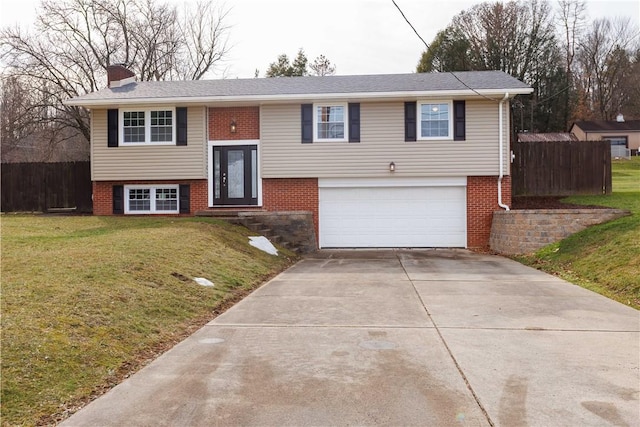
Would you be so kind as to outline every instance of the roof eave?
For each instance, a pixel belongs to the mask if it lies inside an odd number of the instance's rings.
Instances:
[[[192,105],[238,103],[276,103],[309,100],[323,100],[327,99],[336,100],[356,99],[369,100],[418,99],[420,98],[457,97],[471,98],[476,97],[486,97],[498,102],[508,93],[510,97],[533,93],[533,88],[504,88],[506,89],[451,90],[429,91],[379,92],[329,93],[316,93],[269,95],[212,96],[190,97],[164,97],[142,98],[114,98],[92,99],[73,98],[62,102],[67,106],[79,106],[89,108],[99,108],[114,105],[154,105],[172,103],[170,104]]]

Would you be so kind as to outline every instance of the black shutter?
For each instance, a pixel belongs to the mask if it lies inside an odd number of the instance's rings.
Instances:
[[[351,143],[360,142],[360,103],[349,103],[348,106],[349,133],[349,142]]]
[[[118,147],[119,143],[118,142],[118,135],[119,131],[118,126],[118,109],[108,109],[107,114],[108,126],[107,124],[108,132],[108,147]]]
[[[113,214],[124,214],[124,187],[121,185],[115,185],[112,187],[113,197],[112,195],[113,207]]]
[[[183,184],[179,186],[179,212],[182,214],[190,214],[190,184]]]
[[[454,140],[459,141],[465,140],[466,136],[466,126],[465,122],[466,118],[465,105],[465,101],[453,101],[454,117]]]
[[[313,108],[312,104],[301,104],[301,119],[302,143],[313,143]]]
[[[417,123],[417,106],[416,102],[405,102],[405,141],[416,141]]]
[[[176,145],[181,146],[187,146],[187,107],[177,107],[176,110],[177,135]]]

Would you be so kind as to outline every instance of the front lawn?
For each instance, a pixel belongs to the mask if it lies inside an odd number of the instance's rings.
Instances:
[[[67,411],[72,411],[93,395],[113,385],[204,324],[227,306],[270,277],[286,268],[292,261],[292,254],[269,255],[248,245],[248,230],[213,220],[190,218],[55,217],[2,215],[2,425],[52,424]],[[203,287],[192,281],[195,276],[213,281],[216,287]]]
[[[632,160],[612,160],[613,193],[608,196],[574,196],[562,200],[568,203],[587,205],[600,205],[629,210],[633,215],[589,228],[557,243],[548,246],[530,256],[516,257],[519,261],[554,274],[640,310],[640,157],[633,157]]]

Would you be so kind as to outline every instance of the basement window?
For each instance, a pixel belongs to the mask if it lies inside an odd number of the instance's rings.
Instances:
[[[175,214],[179,213],[179,185],[170,185],[159,187],[138,185],[136,186],[125,186],[125,214]]]

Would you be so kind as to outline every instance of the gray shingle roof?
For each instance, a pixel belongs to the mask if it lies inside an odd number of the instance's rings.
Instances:
[[[576,121],[573,126],[577,126],[584,131],[590,132],[607,131],[640,131],[640,120],[627,120],[622,122],[612,121]]]
[[[568,132],[559,132],[555,133],[518,133],[517,138],[518,142],[541,142],[550,141],[554,142],[559,141],[578,141],[577,137],[573,134]]]
[[[121,101],[174,99],[203,98],[214,98],[219,100],[225,98],[254,97],[267,99],[271,97],[280,98],[288,96],[339,94],[369,94],[444,91],[468,91],[472,88],[479,91],[488,90],[503,91],[514,90],[522,92],[528,90],[529,86],[501,71],[480,71],[476,72],[396,74],[388,75],[378,75],[283,77],[274,78],[230,79],[187,81],[168,81],[138,82],[115,88],[108,88],[72,99],[70,103],[80,105],[89,104],[93,101]]]

